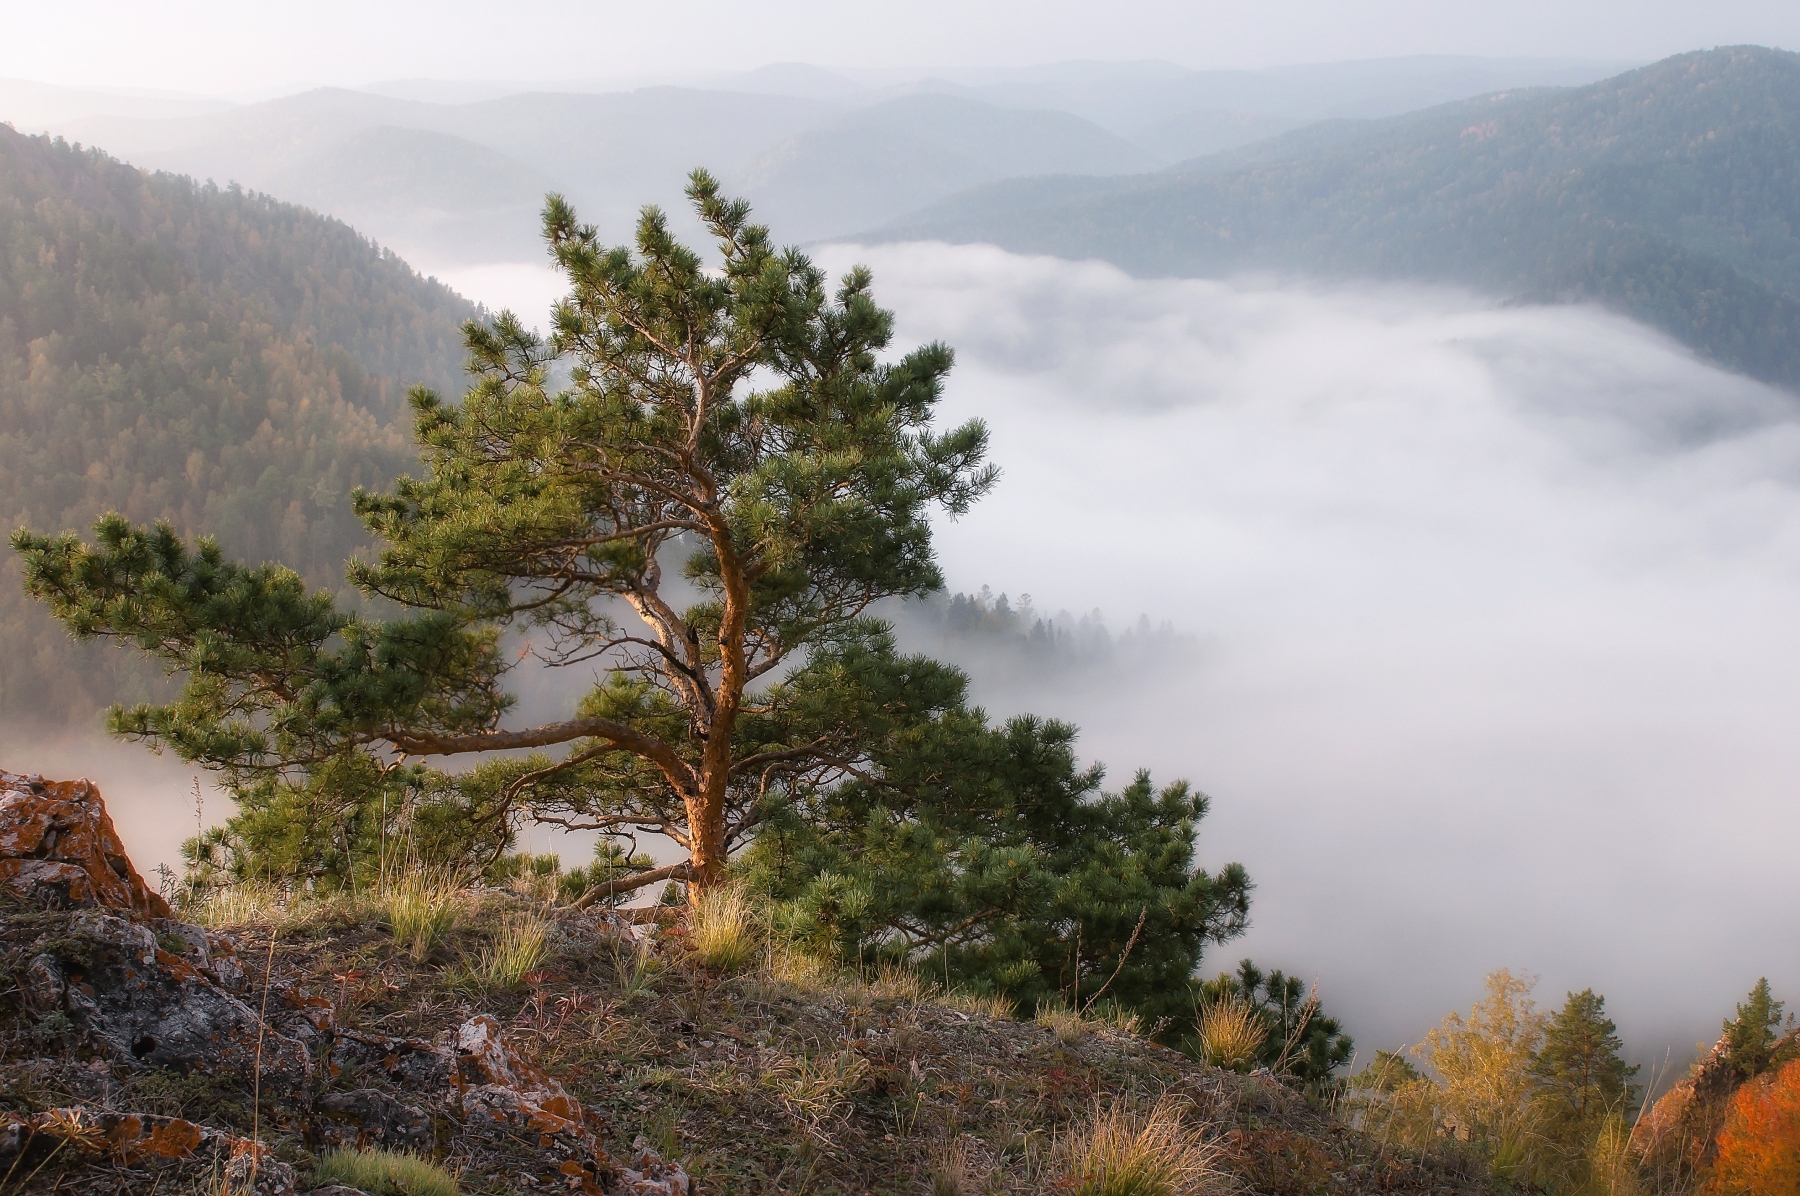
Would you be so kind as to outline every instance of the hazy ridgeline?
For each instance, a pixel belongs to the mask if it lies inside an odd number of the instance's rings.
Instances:
[[[957,197],[892,225],[887,239],[991,242],[1016,251],[1103,258],[1144,276],[1224,276],[1247,269],[1291,271],[1308,277],[1403,279],[1468,285],[1527,302],[1595,300],[1659,328],[1730,368],[1791,387],[1800,381],[1800,246],[1793,233],[1800,211],[1790,176],[1800,155],[1800,56],[1754,46],[1680,56],[1581,88],[1508,91],[1375,122],[1329,122],[1136,179],[1020,179]]]
[[[856,232],[975,186],[1021,175],[1129,175],[1245,144],[1315,121],[1380,117],[1505,88],[1587,83],[1623,68],[1623,63],[1561,59],[1417,58],[1246,71],[1193,71],[1168,63],[1072,63],[1014,70],[972,70],[856,79],[796,64],[618,92],[572,83],[477,85],[403,83],[361,91],[322,89],[254,104],[150,101],[0,80],[0,116],[24,131],[49,131],[103,147],[133,163],[260,189],[348,221],[429,273],[468,279],[475,268],[536,258],[539,206],[545,189],[566,192],[586,216],[622,236],[644,201],[660,202],[691,233],[679,181],[696,164],[715,170],[787,238],[807,240]]]

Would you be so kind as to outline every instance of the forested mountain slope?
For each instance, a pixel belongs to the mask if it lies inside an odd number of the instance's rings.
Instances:
[[[98,153],[0,128],[0,512],[9,528],[82,529],[100,512],[115,509],[138,521],[168,519],[188,533],[214,532],[235,555],[289,562],[317,582],[340,581],[343,558],[364,538],[345,501],[350,487],[384,484],[413,459],[404,391],[416,381],[460,392],[461,322],[477,309],[339,223],[264,197],[141,172]],[[117,696],[121,659],[73,649],[38,604],[26,601],[10,559],[0,570],[0,719],[61,718]]]
[[[1472,285],[1527,299],[1594,299],[1660,328],[1728,367],[1794,387],[1800,380],[1800,56],[1754,46],[1685,54],[1587,87],[1499,94],[1363,125],[1329,124],[1129,181],[1047,179],[1008,183],[957,198],[881,230],[883,239],[931,238],[993,242],[1013,250],[1103,258],[1139,274],[1200,276],[1269,269],[1328,276],[1416,279]]]

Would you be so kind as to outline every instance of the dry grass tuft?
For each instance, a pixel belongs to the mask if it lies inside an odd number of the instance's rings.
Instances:
[[[1249,1071],[1268,1035],[1268,1026],[1246,999],[1234,995],[1214,1002],[1202,1014],[1198,1030],[1201,1048],[1206,1061],[1211,1065],[1236,1071]]]
[[[205,927],[216,928],[282,921],[291,903],[289,897],[273,886],[257,882],[244,882],[212,889],[202,898],[182,911],[183,919]]]
[[[538,966],[545,956],[550,924],[537,916],[507,918],[496,937],[483,947],[470,971],[473,978],[484,985],[509,988],[518,986],[528,972]]]
[[[465,887],[465,879],[455,869],[414,865],[383,876],[376,900],[390,926],[395,940],[417,961],[423,961],[456,923],[459,898]]]
[[[932,1196],[979,1196],[988,1190],[992,1183],[994,1169],[991,1161],[971,1146],[967,1139],[959,1138],[942,1146],[932,1157],[929,1174]]]
[[[1088,1026],[1080,1013],[1059,1005],[1047,1003],[1039,1007],[1034,1018],[1035,1025],[1051,1030],[1063,1045],[1072,1045],[1085,1036]]]
[[[996,1019],[1012,1020],[1016,1015],[1016,1006],[1010,999],[1000,994],[971,992],[966,990],[957,989],[941,994],[938,999],[942,1005],[966,1013]]]
[[[1141,1030],[1141,1019],[1135,1014],[1128,1013],[1115,1006],[1108,1005],[1077,1011],[1058,1004],[1047,1003],[1039,1007],[1033,1020],[1037,1025],[1051,1030],[1064,1045],[1073,1045],[1091,1031],[1102,1031],[1124,1035],[1138,1035]]]
[[[460,1186],[456,1178],[439,1165],[418,1156],[397,1151],[335,1149],[320,1156],[314,1170],[313,1183],[320,1187],[336,1184],[360,1190],[372,1196],[458,1196]]]
[[[860,1088],[871,1072],[868,1060],[847,1047],[833,1055],[820,1059],[792,1059],[783,1061],[770,1068],[764,1075],[763,1082],[776,1091],[781,1102],[791,1115],[816,1129],[846,1110],[852,1094]]]
[[[779,983],[801,990],[814,991],[828,987],[836,978],[836,969],[828,962],[794,944],[772,940],[769,946],[767,968],[770,978]]]
[[[1058,1142],[1055,1153],[1059,1173],[1056,1189],[1080,1196],[1210,1196],[1231,1190],[1228,1177],[1217,1165],[1218,1150],[1185,1120],[1175,1103],[1165,1098],[1143,1115],[1118,1102],[1096,1108],[1089,1119]]]
[[[867,985],[869,995],[876,998],[896,1000],[916,1005],[934,995],[934,988],[922,980],[916,971],[907,967],[890,963],[881,965]]]
[[[743,970],[757,954],[760,947],[752,902],[742,886],[728,885],[694,893],[689,908],[688,938],[695,957],[705,968],[725,973],[735,973]]]

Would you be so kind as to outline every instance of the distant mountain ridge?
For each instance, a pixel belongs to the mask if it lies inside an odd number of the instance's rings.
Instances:
[[[325,88],[242,106],[143,104],[137,117],[118,96],[72,92],[49,103],[29,85],[0,83],[0,117],[98,146],[136,165],[246,185],[341,218],[430,271],[543,260],[537,218],[544,189],[561,191],[610,238],[626,238],[641,203],[659,202],[691,237],[679,189],[688,170],[703,164],[750,198],[781,239],[808,243],[866,227],[1002,177],[1056,173],[1101,176],[1150,170],[1198,154],[1237,147],[1321,118],[1381,116],[1511,85],[1583,83],[1609,73],[1606,64],[1578,61],[1426,57],[1242,71],[1197,71],[1166,62],[1069,62],[1014,69],[951,71],[946,78],[861,72],[856,79],[796,62],[627,90],[575,84],[502,85],[434,80],[391,81],[358,91]]]
[[[885,220],[945,194],[1006,177],[1059,173],[1101,176],[1134,173],[1155,167],[1157,159],[1139,147],[1079,117],[1055,110],[1000,108],[951,95],[924,92],[857,109],[840,118],[800,132],[737,172],[732,181],[753,203],[759,220],[809,238],[845,234],[859,227],[858,217]]]
[[[1729,367],[1791,387],[1800,386],[1800,55],[1755,46],[1684,54],[1587,87],[1502,93],[1375,122],[1331,122],[1154,174],[1124,179],[1020,179],[959,196],[878,229],[872,238],[990,242],[1015,251],[1107,260],[1144,275],[1216,276],[1249,270],[1288,271],[1318,276],[1411,279],[1476,286],[1527,300],[1595,300],[1639,318]]]

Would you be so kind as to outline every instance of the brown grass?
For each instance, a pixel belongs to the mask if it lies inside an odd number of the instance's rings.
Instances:
[[[1184,1117],[1179,1104],[1165,1097],[1143,1114],[1118,1101],[1097,1105],[1089,1118],[1056,1143],[1056,1189],[1080,1196],[1210,1196],[1230,1190],[1228,1178],[1217,1165],[1218,1150]]]

